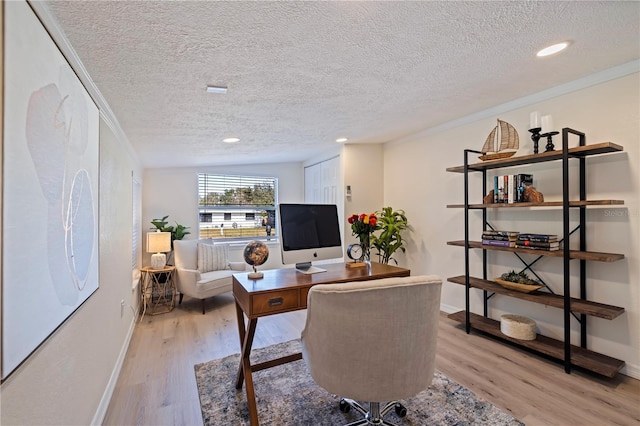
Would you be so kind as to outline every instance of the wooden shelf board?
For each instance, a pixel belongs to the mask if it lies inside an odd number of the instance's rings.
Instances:
[[[500,325],[499,321],[484,317],[476,314],[470,313],[470,320],[472,328],[502,339],[523,347],[539,352],[562,361],[564,360],[564,343],[560,341],[538,334],[535,340],[529,341],[514,339],[503,334],[500,330]],[[624,366],[626,362],[579,347],[571,345],[571,364],[610,378],[614,378]],[[448,316],[449,318],[461,323],[465,324],[465,311],[460,311]]]
[[[554,150],[556,151],[545,152],[503,159],[491,160],[468,165],[469,171],[479,171],[528,164],[558,160],[562,158],[562,150]],[[605,142],[583,146],[569,148],[569,157],[583,157],[607,153],[620,152],[624,150],[622,146],[609,142]],[[456,166],[445,169],[450,172],[464,173],[464,166]]]
[[[480,204],[469,204],[469,209],[499,208],[520,208],[553,207],[563,207],[563,201],[548,201],[550,202],[536,203],[527,202],[511,203],[502,203]],[[620,205],[624,205],[624,200],[586,200],[584,201],[569,201],[569,207],[603,206]],[[448,204],[446,208],[464,208],[464,204]]]
[[[562,309],[564,308],[564,297],[561,295],[557,295],[541,291],[536,291],[529,293],[523,293],[507,289],[492,281],[482,279],[474,277],[469,277],[470,286],[476,288],[503,295]],[[621,315],[625,310],[624,308],[575,298],[571,298],[570,306],[572,312],[610,320],[614,319]],[[465,285],[465,276],[448,277],[448,281],[457,284]]]
[[[565,255],[563,249],[553,251],[529,249],[510,247],[504,247],[484,245],[479,241],[469,241],[469,247],[476,249],[485,249],[495,251],[501,251],[530,254],[540,256],[559,257],[561,258]],[[607,253],[599,252],[586,251],[570,250],[570,258],[594,261],[612,262],[624,259],[624,254]],[[448,241],[448,245],[464,247],[465,243],[464,240]]]

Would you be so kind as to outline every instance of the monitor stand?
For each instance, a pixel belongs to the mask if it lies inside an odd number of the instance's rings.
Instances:
[[[311,262],[305,262],[303,263],[296,263],[295,266],[296,270],[304,274],[312,274],[317,273],[326,272],[326,269],[323,269],[318,267],[312,266]]]

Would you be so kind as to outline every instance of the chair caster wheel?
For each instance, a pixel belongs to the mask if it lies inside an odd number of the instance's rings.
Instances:
[[[401,404],[400,403],[396,403],[394,409],[395,407],[395,412],[398,416],[402,418],[406,416],[407,412],[407,409]]]
[[[348,413],[351,409],[351,406],[343,399],[341,399],[339,403],[339,407],[340,411],[344,413]]]

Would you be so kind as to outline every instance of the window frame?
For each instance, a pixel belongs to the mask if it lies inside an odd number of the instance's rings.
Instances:
[[[278,239],[276,222],[278,199],[278,177],[271,176],[229,175],[231,174],[199,172],[197,177],[198,183],[198,238],[212,238],[218,242],[236,242],[256,240],[269,241],[274,241]],[[254,204],[241,202],[237,204],[214,204],[206,205],[202,204],[203,199],[209,199],[209,194],[218,193],[218,197],[212,195],[213,200],[222,198],[225,190],[243,188],[255,188],[259,185],[265,185],[273,190],[273,204]],[[235,236],[237,228],[261,228],[264,230],[264,234]],[[271,233],[267,236],[266,225],[261,225],[264,221],[266,211],[267,225],[271,224]],[[217,235],[210,231],[203,233],[203,229],[207,230],[216,229],[221,233]],[[200,219],[207,215],[211,215],[210,221],[204,222]],[[248,222],[253,222],[253,226],[243,226]],[[253,214],[253,219],[246,218]],[[228,228],[234,230],[225,232]],[[203,224],[210,225],[203,228]]]

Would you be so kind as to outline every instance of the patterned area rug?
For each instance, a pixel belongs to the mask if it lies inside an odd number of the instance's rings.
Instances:
[[[294,362],[253,373],[259,421],[261,425],[292,425],[325,425],[329,426],[342,425],[360,419],[355,410],[343,414],[338,407],[339,397],[331,394],[315,384],[308,372],[304,360]],[[398,418],[393,411],[384,418],[398,425],[523,425],[515,418],[476,396],[473,392],[436,371],[432,384],[429,388],[416,396],[402,402],[409,412],[405,418]],[[219,359],[196,365],[195,371],[204,425],[249,425],[245,390],[237,391],[234,386],[240,355],[236,354]],[[298,339],[252,351],[252,364],[301,351]]]

